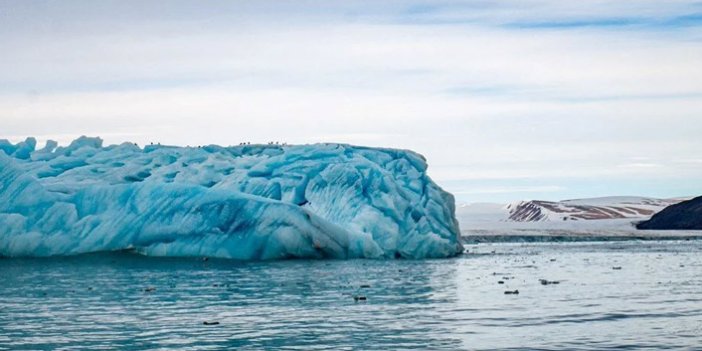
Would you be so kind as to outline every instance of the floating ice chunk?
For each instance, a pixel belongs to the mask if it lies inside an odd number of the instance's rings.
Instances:
[[[0,256],[43,256],[130,249],[149,255],[168,256],[208,256],[247,260],[293,258],[391,258],[395,257],[418,258],[453,256],[462,252],[458,226],[454,216],[454,198],[430,180],[426,173],[427,166],[423,157],[410,151],[368,148],[337,144],[321,144],[296,146],[248,145],[233,147],[210,146],[195,148],[152,146],[142,149],[130,143],[102,147],[102,139],[81,137],[64,148],[50,142],[45,149],[35,151],[36,141],[32,139],[16,145],[0,141]]]

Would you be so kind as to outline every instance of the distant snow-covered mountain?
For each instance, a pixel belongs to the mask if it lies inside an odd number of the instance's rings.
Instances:
[[[679,199],[659,199],[640,197],[604,197],[600,198],[569,200],[557,202],[533,200],[508,204],[509,215],[508,220],[519,222],[546,221],[572,221],[618,219],[630,218],[635,219],[646,219],[668,206],[683,201]]]
[[[686,199],[660,199],[644,197],[623,196],[553,201],[534,200],[528,201],[522,201],[506,204],[483,203],[469,204],[458,204],[456,214],[462,230],[491,229],[567,229],[616,228],[620,229],[633,228],[633,223],[646,220],[666,207],[680,202]]]

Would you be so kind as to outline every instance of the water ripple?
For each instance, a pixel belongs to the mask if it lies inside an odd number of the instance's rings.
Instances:
[[[148,258],[121,253],[45,259],[0,259],[0,350],[122,350],[127,349],[196,350],[242,349],[339,350],[391,349],[442,350],[473,349],[673,349],[698,347],[702,342],[701,241],[680,242],[670,241],[638,243],[561,243],[481,244],[468,247],[473,254],[450,260],[404,261],[292,261],[247,263],[216,260]],[[553,285],[542,285],[540,279],[560,282]],[[505,295],[505,291],[519,290],[519,295]]]

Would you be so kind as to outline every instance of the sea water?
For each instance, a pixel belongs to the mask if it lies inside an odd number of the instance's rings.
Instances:
[[[0,350],[127,350],[150,349],[177,350],[239,349],[356,350],[398,349],[442,350],[477,349],[661,349],[702,347],[702,240],[556,243],[508,243],[468,245],[466,254],[450,260],[298,260],[263,262],[243,262],[197,258],[152,258],[129,253],[109,253],[36,259],[0,258]]]

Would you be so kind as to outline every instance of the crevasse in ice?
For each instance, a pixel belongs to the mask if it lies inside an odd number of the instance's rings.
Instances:
[[[433,183],[426,173],[427,165],[423,157],[410,151],[361,147],[339,144],[319,144],[294,146],[262,145],[185,147],[149,146],[142,149],[131,143],[103,147],[102,139],[82,137],[63,148],[51,141],[40,150],[32,137],[16,145],[0,139],[0,256],[36,256],[67,255],[99,251],[132,250],[148,255],[167,256],[207,256],[247,260],[293,258],[421,258],[453,256],[462,252],[452,196]]]

